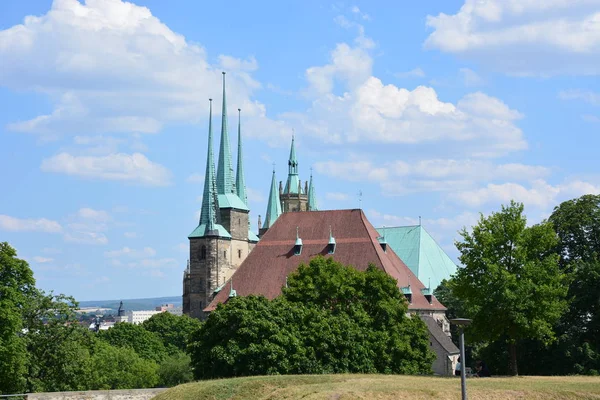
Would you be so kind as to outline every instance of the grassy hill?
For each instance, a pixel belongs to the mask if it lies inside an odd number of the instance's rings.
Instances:
[[[328,400],[371,399],[385,400],[409,399],[413,400],[426,399],[452,400],[460,399],[460,378],[449,378],[385,375],[306,375],[304,376],[275,376],[238,378],[198,382],[177,386],[158,395],[155,400],[195,400],[222,399],[239,400],[262,399],[324,399]],[[518,377],[514,378],[469,378],[467,382],[468,399],[504,400],[523,399],[543,400],[574,399],[600,399],[600,377]]]
[[[182,296],[172,296],[170,297],[147,298],[137,299],[123,299],[124,309],[135,311],[142,310],[150,310],[162,304],[175,304],[175,306],[182,306]],[[93,301],[80,301],[78,305],[82,308],[86,307],[109,308],[117,310],[121,300],[97,300]]]

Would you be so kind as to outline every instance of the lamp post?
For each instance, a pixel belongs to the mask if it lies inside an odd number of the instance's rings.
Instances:
[[[462,400],[467,400],[466,387],[466,369],[465,367],[466,361],[464,345],[464,327],[465,327],[471,324],[472,320],[464,318],[456,318],[450,320],[450,324],[451,323],[459,327],[460,339],[460,347],[461,369],[461,388]]]

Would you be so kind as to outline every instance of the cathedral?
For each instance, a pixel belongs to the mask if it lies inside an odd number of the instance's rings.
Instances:
[[[184,273],[183,286],[183,313],[195,318],[202,319],[205,315],[203,311],[246,258],[260,239],[250,228],[249,211],[244,177],[241,126],[240,118],[238,123],[237,162],[235,175],[232,160],[228,129],[225,78],[223,71],[223,91],[221,133],[218,161],[215,171],[213,147],[212,110],[212,99],[209,100],[208,148],[200,220],[198,225],[188,237],[190,244],[190,252],[188,265]],[[288,177],[284,187],[281,181],[278,187],[274,170],[264,222],[258,217],[259,236],[262,236],[274,223],[283,212],[308,211],[317,209],[315,191],[311,175],[309,183],[305,181],[303,187],[298,172],[298,162],[295,149],[293,136],[288,163]]]

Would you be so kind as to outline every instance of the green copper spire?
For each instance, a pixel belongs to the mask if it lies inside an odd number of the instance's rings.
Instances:
[[[298,169],[298,164],[295,151],[294,136],[293,134],[288,164],[288,177],[284,191],[284,194],[297,194],[302,191],[299,186]]]
[[[236,184],[236,189],[238,197],[247,205],[248,205],[245,183],[243,168],[243,156],[242,147],[241,124],[241,109],[238,109],[238,154],[237,161]]]
[[[278,191],[276,183],[275,170],[273,170],[271,186],[267,208],[265,222],[264,220],[263,228],[267,229],[271,227],[282,213],[280,200]]]
[[[235,193],[233,178],[233,170],[227,123],[226,91],[225,88],[225,72],[223,72],[223,91],[222,114],[221,138],[217,174],[217,189],[219,194],[224,194]]]
[[[318,209],[316,201],[316,196],[315,189],[313,184],[313,180],[312,173],[311,171],[310,180],[308,191],[308,203],[307,205],[308,211],[317,211]]]
[[[202,205],[200,219],[198,227],[189,235],[190,238],[195,237],[213,236],[230,237],[229,233],[224,229],[221,225],[217,224],[218,208],[218,203],[216,189],[214,158],[212,142],[212,99],[209,99],[210,103],[209,110],[209,122],[208,145],[207,159],[205,175]]]

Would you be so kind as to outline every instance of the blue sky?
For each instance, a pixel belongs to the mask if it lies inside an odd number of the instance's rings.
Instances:
[[[198,225],[206,151],[208,97],[221,101],[221,71],[227,71],[230,137],[235,150],[238,107],[242,109],[246,178],[254,230],[259,213],[264,216],[273,162],[279,180],[284,180],[292,128],[296,133],[301,180],[308,179],[312,167],[320,209],[357,208],[359,191],[363,192],[362,206],[374,226],[416,224],[420,215],[424,226],[453,258],[458,254],[452,245],[459,228],[475,224],[479,212],[488,213],[513,199],[524,202],[531,223],[544,219],[559,202],[588,193],[600,193],[597,153],[600,146],[600,0],[517,0],[398,2],[238,2],[82,0],[9,0],[0,2],[0,167],[4,192],[0,197],[0,240],[10,242],[33,268],[39,288],[72,295],[81,300],[179,295],[188,250],[187,235]]]

